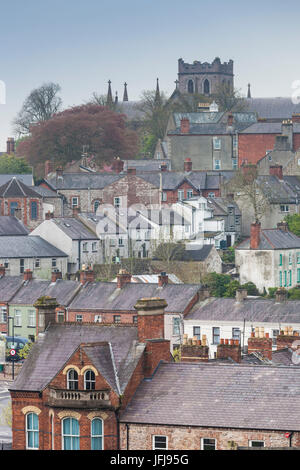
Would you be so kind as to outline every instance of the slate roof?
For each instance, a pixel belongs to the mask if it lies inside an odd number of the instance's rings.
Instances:
[[[260,232],[260,240],[258,250],[270,250],[287,249],[291,249],[300,248],[300,238],[291,232],[278,229],[262,229]],[[250,237],[239,244],[236,248],[238,250],[250,250]]]
[[[200,171],[183,172],[171,171],[166,172],[162,172],[162,190],[175,190],[186,181],[190,184],[197,190],[218,189],[220,188],[221,178],[229,179],[234,176],[234,172],[228,171],[219,172],[219,171],[214,172]],[[153,185],[158,188],[160,187],[160,172],[150,172],[148,173],[141,173],[139,176]]]
[[[115,282],[97,282],[85,284],[83,288],[70,304],[70,310],[91,310],[116,311],[120,312],[125,311],[135,311],[134,306],[139,298],[159,297],[167,301],[168,305],[165,310],[167,312],[182,312],[186,309],[190,302],[199,290],[200,285],[192,284],[170,284],[160,287],[156,284],[144,283],[128,283],[121,289],[117,288]]]
[[[281,119],[291,118],[293,113],[294,114],[300,113],[300,103],[296,104],[293,103],[291,97],[272,97],[268,98],[251,98],[246,99],[247,105],[247,111],[252,112],[256,112],[258,116],[262,118]]]
[[[3,197],[8,198],[12,197],[25,198],[23,197],[41,198],[40,194],[33,190],[32,187],[26,185],[20,180],[15,177],[13,177],[13,178],[1,186],[0,187],[0,197]]]
[[[289,348],[285,348],[280,350],[272,351],[272,361],[265,358],[258,352],[244,355],[241,360],[242,364],[258,364],[256,365],[263,364],[276,365],[280,366],[281,365],[295,367],[299,367],[299,363],[294,363],[292,359],[293,359],[293,350]]]
[[[232,365],[228,364],[220,365],[180,363],[161,363],[152,380],[143,381],[136,391],[134,398],[121,415],[120,422],[171,425],[249,429],[283,430],[300,430],[300,368],[265,366]]]
[[[8,302],[11,300],[23,283],[23,277],[21,276],[7,276],[3,275],[5,276],[0,277],[0,302],[3,303]]]
[[[120,174],[106,173],[64,173],[62,178],[56,178],[56,175],[45,180],[46,183],[50,185],[54,190],[67,189],[102,189],[108,185],[112,183],[125,176]]]
[[[203,301],[198,302],[185,317],[185,321],[203,320],[214,321],[238,321],[272,323],[300,323],[300,301],[296,300],[290,300],[280,303],[276,303],[274,299],[257,298],[253,299],[248,298],[239,304],[234,298],[221,298],[211,297]]]
[[[10,305],[33,305],[38,298],[42,296],[49,296],[56,299],[59,305],[63,306],[67,306],[71,301],[81,286],[80,282],[60,279],[53,283],[48,280],[33,279],[25,283],[18,292],[11,299]]]
[[[29,355],[16,379],[11,386],[11,390],[42,391],[62,368],[79,346],[82,345],[112,386],[119,380],[120,390],[123,393],[140,358],[146,345],[137,343],[137,326],[130,326],[91,324],[67,324],[50,324],[44,336],[38,337],[31,350]],[[110,368],[110,364],[113,359],[117,372],[117,376],[112,377]],[[109,354],[108,343],[111,347],[112,355]],[[99,347],[100,342],[106,343],[103,347]],[[95,342],[94,347],[86,346]]]
[[[34,258],[57,257],[67,257],[68,255],[41,238],[42,237],[29,235],[27,236],[0,236],[0,258]]]
[[[33,175],[31,174],[0,174],[0,186],[1,186],[5,184],[11,180],[14,177],[23,183],[28,186],[33,186],[34,184]]]
[[[46,188],[40,185],[41,186],[34,186],[34,191],[38,193],[40,196],[50,198],[55,198],[62,197],[54,191],[53,191],[48,188]]]
[[[49,220],[58,227],[69,237],[73,240],[98,240],[98,238],[93,231],[87,228],[81,221],[76,218],[72,217],[63,217],[59,218],[53,218]]]
[[[257,122],[242,130],[240,130],[240,133],[245,134],[277,134],[281,135],[282,131],[281,126],[282,126],[282,122]],[[299,133],[300,131],[300,123],[293,123],[293,133]]]
[[[214,245],[210,245],[206,244],[208,245],[203,245],[203,247],[199,249],[186,249],[183,258],[184,261],[188,261],[192,260],[195,261],[199,261],[201,262],[206,260],[210,253]]]
[[[166,165],[168,170],[172,169],[171,168],[171,161],[168,159],[163,160],[153,159],[138,159],[134,160],[124,160],[124,172],[126,172],[128,168],[135,168],[137,174],[141,172],[146,172],[161,171],[161,165],[164,164]]]
[[[8,236],[15,235],[13,236],[22,235],[26,235],[30,232],[29,231],[22,222],[17,217],[13,216],[0,216],[0,236]]]

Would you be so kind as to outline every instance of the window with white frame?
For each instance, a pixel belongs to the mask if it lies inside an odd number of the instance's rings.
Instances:
[[[220,170],[221,168],[221,160],[219,159],[214,159],[214,169],[216,170]]]
[[[97,242],[92,242],[92,252],[97,252]]]
[[[69,369],[67,373],[67,389],[70,390],[78,390],[78,374],[76,370],[74,369]]]
[[[178,317],[173,317],[173,335],[179,335],[180,333],[180,318]]]
[[[201,450],[216,450],[216,439],[208,438],[202,438],[201,441]]]
[[[238,340],[240,343],[241,337],[241,332],[240,328],[232,328],[232,339]]]
[[[159,435],[155,435],[153,436],[152,437],[152,449],[155,450],[167,450],[168,448],[168,440],[167,436]]]
[[[51,265],[52,263],[52,267],[56,267],[57,266],[57,262],[56,258],[53,258],[52,261]]]
[[[35,413],[28,413],[26,416],[26,449],[38,449],[39,447],[39,422],[38,415]]]
[[[86,242],[84,242],[82,246],[83,252],[88,252],[88,243]]]
[[[84,389],[87,390],[95,390],[95,375],[94,371],[90,370],[86,370],[84,376]]]
[[[198,339],[196,340],[201,340],[201,327],[199,326],[194,326],[193,329],[193,336],[194,336]]]
[[[279,329],[275,329],[277,330],[272,330],[272,342],[273,346],[276,346],[277,344],[277,337],[279,334]]]
[[[167,201],[167,193],[166,192],[162,192],[161,196],[161,200],[164,202]]]
[[[41,259],[37,258],[35,260],[35,268],[38,268],[36,269],[40,268],[40,260]]]
[[[72,208],[77,207],[78,207],[79,203],[79,198],[77,197],[73,197],[72,196],[71,201]]]
[[[14,315],[14,325],[17,326],[22,326],[22,320],[21,311],[16,309],[15,308]]]
[[[213,137],[213,146],[214,150],[220,150],[221,148],[221,139],[218,137]]]
[[[31,327],[35,327],[36,325],[36,311],[34,309],[30,309],[28,312],[28,326]]]
[[[76,314],[76,322],[82,322],[83,320],[83,315],[81,314]]]
[[[184,199],[184,190],[178,190],[178,200],[181,201]]]
[[[289,206],[287,205],[280,205],[280,211],[283,212],[289,212]]]
[[[249,447],[264,447],[265,445],[264,441],[260,440],[250,440],[249,443]]]
[[[220,342],[220,328],[218,327],[214,327],[213,326],[212,331],[213,344],[219,344]]]
[[[0,309],[0,323],[6,323],[7,321],[7,307],[5,306],[1,306]]]
[[[193,197],[193,190],[187,190],[187,198],[189,199]]]
[[[95,315],[94,321],[97,322],[102,322],[102,316],[100,315]]]

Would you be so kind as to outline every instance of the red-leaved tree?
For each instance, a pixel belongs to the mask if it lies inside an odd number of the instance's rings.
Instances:
[[[17,150],[18,155],[25,156],[29,163],[37,168],[47,160],[62,164],[80,159],[83,147],[87,146],[89,154],[94,154],[97,164],[111,163],[114,157],[118,157],[122,159],[134,158],[138,151],[138,135],[126,126],[126,117],[122,114],[114,112],[107,107],[94,104],[86,104],[68,109],[55,115],[47,121],[36,123],[30,130],[30,136],[19,144]]]

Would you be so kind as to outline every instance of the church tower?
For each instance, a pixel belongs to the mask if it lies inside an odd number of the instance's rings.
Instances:
[[[218,87],[224,85],[229,86],[233,91],[234,85],[233,61],[221,63],[220,58],[216,57],[212,63],[195,61],[191,64],[185,63],[181,57],[178,61],[178,88],[181,93],[186,93],[195,94],[193,93],[203,94],[209,96],[214,95],[217,91]]]

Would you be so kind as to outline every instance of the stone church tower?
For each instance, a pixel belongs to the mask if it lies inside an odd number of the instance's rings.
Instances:
[[[223,84],[227,84],[232,90],[234,86],[233,61],[221,63],[220,58],[216,57],[212,63],[195,61],[191,64],[185,63],[181,57],[178,61],[178,88],[180,93],[197,93],[209,96],[215,94],[217,90],[217,87]]]

